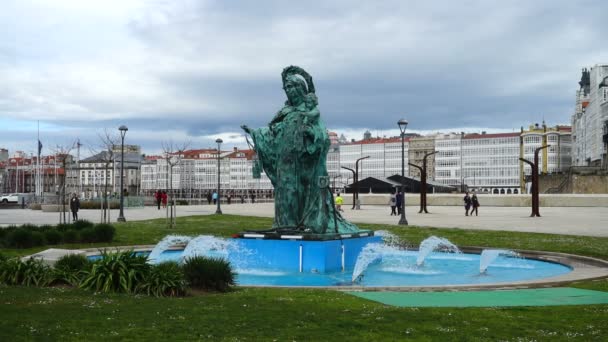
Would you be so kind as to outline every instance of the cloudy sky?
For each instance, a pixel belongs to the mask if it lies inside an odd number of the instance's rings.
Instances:
[[[99,147],[99,135],[106,130],[114,133],[121,124],[129,126],[126,143],[140,144],[147,154],[160,152],[162,142],[189,143],[194,148],[210,147],[218,136],[229,145],[245,146],[239,124],[255,127],[267,124],[284,101],[280,73],[283,67],[294,64],[305,68],[314,78],[322,116],[330,129],[357,139],[367,129],[380,136],[397,134],[396,121],[402,117],[409,119],[408,131],[421,132],[474,130],[509,131],[545,119],[549,125],[569,123],[582,68],[608,62],[606,39],[607,1],[471,1],[289,1],[89,0],[3,0],[0,12],[0,147],[35,154],[38,125],[45,153],[55,146],[67,146],[79,139],[89,151]]]

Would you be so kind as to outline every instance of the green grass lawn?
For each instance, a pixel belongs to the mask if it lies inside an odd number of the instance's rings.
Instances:
[[[351,296],[337,291],[319,290],[240,288],[226,294],[199,294],[177,299],[122,295],[97,294],[70,288],[44,288],[0,287],[0,341],[41,340],[170,340],[291,341],[392,341],[409,339],[435,341],[498,341],[565,340],[604,341],[608,335],[608,305],[494,308],[395,308]],[[459,246],[481,246],[518,249],[532,249],[573,253],[608,259],[608,238],[597,238],[527,233],[373,225],[361,224],[361,228],[390,230],[412,245],[416,245],[426,237],[433,235],[447,238]],[[167,230],[164,219],[117,224],[117,234],[113,245],[154,244],[167,234],[208,234],[227,236],[245,229],[264,229],[270,227],[271,219],[225,215],[212,215],[178,218],[178,228]],[[574,287],[608,291],[608,280],[577,282]],[[6,254],[25,255],[42,249],[28,250],[4,250]],[[91,247],[95,245],[69,245],[68,248]]]

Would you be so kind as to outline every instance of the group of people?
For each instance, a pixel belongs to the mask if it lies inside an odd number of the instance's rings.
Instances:
[[[163,208],[166,208],[167,204],[168,196],[166,192],[166,191],[157,190],[154,194],[154,196],[157,206],[158,210],[162,209],[161,208],[161,203]]]
[[[393,216],[401,215],[402,207],[403,196],[401,191],[396,192],[398,193],[393,193],[391,194],[389,199],[389,203],[388,203],[391,208],[391,212],[390,215]]]
[[[469,192],[466,192],[464,198],[463,198],[465,210],[465,216],[473,216],[473,213],[475,213],[475,216],[478,216],[478,209],[480,205],[479,201],[476,194],[473,191],[473,195],[469,195]],[[470,214],[469,210],[471,210]]]

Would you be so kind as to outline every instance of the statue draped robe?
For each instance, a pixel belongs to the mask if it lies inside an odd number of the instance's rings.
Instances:
[[[276,115],[268,126],[250,131],[259,161],[274,187],[275,193],[275,212],[273,229],[296,229],[316,234],[331,233],[347,233],[359,231],[358,227],[342,218],[333,205],[332,194],[329,190],[326,160],[330,142],[325,126],[320,119],[320,114],[316,105],[305,102],[296,107],[286,104]]]

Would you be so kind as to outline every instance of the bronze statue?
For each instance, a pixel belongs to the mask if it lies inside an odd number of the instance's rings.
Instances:
[[[259,165],[254,165],[254,172],[261,167],[269,178],[275,188],[275,213],[273,229],[287,231],[298,231],[316,234],[329,234],[359,232],[358,227],[342,218],[335,208],[332,193],[329,187],[329,179],[326,166],[326,159],[330,144],[328,133],[320,117],[317,98],[312,78],[306,71],[296,66],[289,66],[282,71],[283,88],[287,96],[287,100],[283,108],[276,114],[267,127],[252,129],[243,124],[242,129],[252,137]]]

